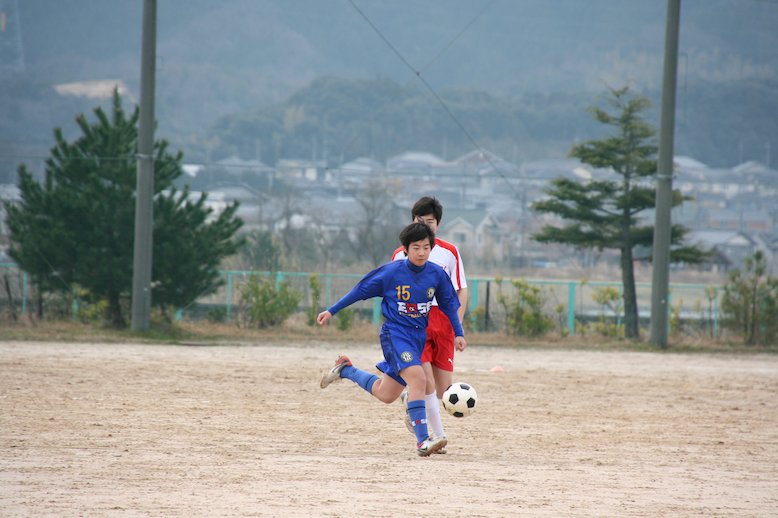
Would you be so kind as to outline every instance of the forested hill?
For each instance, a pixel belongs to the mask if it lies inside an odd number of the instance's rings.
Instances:
[[[632,83],[637,91],[659,101],[666,3],[641,0],[394,0],[226,0],[158,1],[157,114],[160,134],[191,157],[203,157],[208,146],[218,153],[213,136],[230,140],[237,127],[248,125],[256,134],[244,134],[268,161],[290,141],[288,152],[304,155],[357,151],[378,156],[402,151],[403,139],[415,134],[414,141],[437,152],[458,150],[462,136],[451,129],[416,72],[472,125],[473,136],[499,148],[503,154],[566,149],[570,138],[588,138],[586,106],[595,102],[607,87]],[[775,83],[778,73],[778,3],[764,0],[684,0],[682,4],[679,96],[679,149],[713,165],[732,165],[740,159],[763,159],[766,141],[777,149]],[[74,114],[93,108],[96,100],[52,95],[51,85],[109,79],[127,84],[131,102],[138,99],[142,1],[93,0],[0,0],[0,9],[18,6],[24,71],[2,73],[0,84],[0,146],[15,149],[50,143],[52,126],[71,126]],[[347,78],[358,95],[365,85],[390,95],[337,113],[331,108],[314,106],[328,97],[311,89],[311,81],[322,77]],[[369,127],[372,144],[348,146],[349,135]],[[330,90],[341,83],[320,79],[316,85]],[[232,143],[233,148],[249,154],[248,144]],[[282,126],[292,115],[293,131]],[[303,103],[308,112],[289,110]],[[276,132],[273,147],[264,142]],[[378,116],[371,107],[386,105]]]
[[[603,126],[595,121],[587,108],[595,104],[605,106],[605,88],[598,94],[588,92],[566,93],[535,93],[508,98],[467,90],[442,90],[445,109],[437,99],[416,86],[404,87],[385,78],[369,80],[349,80],[327,77],[314,80],[309,86],[296,92],[286,101],[269,107],[223,117],[214,126],[211,133],[219,143],[216,149],[220,155],[235,155],[261,159],[271,164],[281,157],[326,158],[336,163],[365,155],[381,160],[407,150],[426,150],[450,160],[474,149],[473,141],[515,163],[538,158],[565,156],[575,142],[602,137]],[[685,94],[679,101],[676,135],[676,154],[693,156],[712,166],[730,166],[748,160],[769,161],[769,141],[778,142],[778,80],[754,80],[728,83],[702,83],[693,95]],[[647,116],[658,129],[659,92],[640,92],[655,99],[655,103]]]

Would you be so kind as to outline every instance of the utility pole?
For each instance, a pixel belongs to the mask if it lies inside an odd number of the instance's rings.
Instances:
[[[150,326],[153,210],[154,160],[154,106],[155,84],[156,30],[156,0],[143,0],[141,80],[139,126],[137,158],[136,200],[134,242],[132,309],[132,331],[147,331]]]
[[[677,73],[680,9],[681,0],[668,0],[663,77],[663,84],[658,153],[658,162],[654,232],[650,342],[665,349],[668,343],[668,328],[669,268],[671,233],[672,184]]]

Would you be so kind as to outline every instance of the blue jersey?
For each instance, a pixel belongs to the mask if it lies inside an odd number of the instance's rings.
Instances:
[[[463,336],[463,330],[456,311],[460,305],[456,292],[447,273],[439,266],[429,261],[419,268],[406,259],[385,264],[367,274],[343,297],[328,310],[333,314],[357,301],[375,297],[382,297],[382,312],[385,318],[380,335],[380,339],[384,360],[375,366],[402,385],[407,384],[400,374],[408,367],[421,364],[421,357],[426,337],[426,329],[433,298],[437,298],[438,306],[450,320],[456,336]]]
[[[382,265],[364,276],[350,291],[329,309],[332,314],[360,300],[364,300],[374,297],[382,297],[382,313],[389,329],[398,328],[408,331],[419,330],[425,336],[429,313],[435,297],[440,308],[450,320],[456,337],[464,335],[457,311],[460,306],[459,300],[449,277],[443,269],[434,263],[428,262],[420,267],[414,265],[407,259],[403,261],[395,261]]]

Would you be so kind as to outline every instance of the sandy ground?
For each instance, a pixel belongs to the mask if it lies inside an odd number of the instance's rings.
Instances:
[[[400,404],[383,405],[346,380],[320,390],[319,377],[341,350],[327,343],[196,346],[0,342],[0,516],[412,516],[484,517],[531,516],[778,516],[778,357],[767,355],[731,356],[578,351],[512,350],[473,345],[458,357],[456,379],[472,383],[480,393],[477,413],[465,418],[444,417],[450,441],[448,454],[418,459],[413,450],[415,441],[402,424]],[[370,368],[379,355],[375,344],[345,346],[356,365]]]

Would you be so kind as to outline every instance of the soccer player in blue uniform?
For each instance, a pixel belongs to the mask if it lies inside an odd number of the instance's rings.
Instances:
[[[384,360],[375,366],[383,373],[381,377],[354,367],[346,356],[340,356],[333,367],[321,379],[321,389],[344,377],[351,380],[380,401],[390,403],[396,400],[407,386],[408,391],[407,410],[417,441],[417,453],[421,456],[428,456],[446,446],[448,440],[444,437],[430,438],[427,425],[425,396],[426,378],[420,361],[426,338],[426,329],[433,298],[437,299],[439,308],[445,313],[453,326],[456,345],[464,348],[466,344],[461,323],[457,314],[460,303],[449,276],[442,268],[428,260],[435,241],[434,232],[424,223],[412,223],[402,230],[399,237],[408,259],[384,264],[366,275],[343,297],[327,310],[320,313],[316,319],[320,326],[326,324],[334,314],[356,302],[374,297],[382,297],[382,311],[385,321],[379,334]]]

